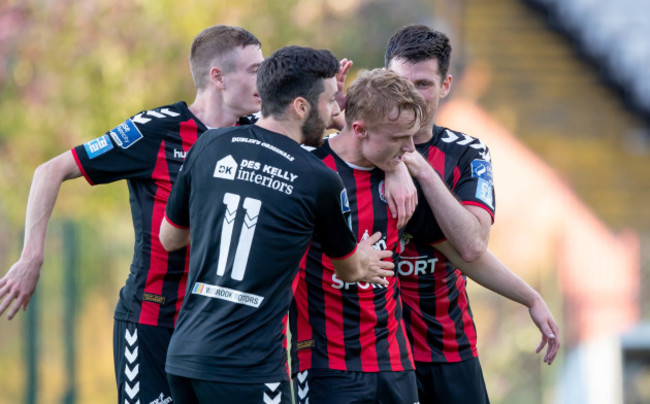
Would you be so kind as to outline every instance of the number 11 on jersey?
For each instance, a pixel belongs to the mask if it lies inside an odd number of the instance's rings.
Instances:
[[[244,219],[235,254],[231,276],[235,280],[243,280],[253,239],[262,202],[260,200],[246,197],[243,203],[243,207],[246,213]],[[239,194],[225,193],[223,201],[226,207],[221,235],[220,251],[217,272],[218,277],[224,275],[228,259],[237,212],[241,198]]]

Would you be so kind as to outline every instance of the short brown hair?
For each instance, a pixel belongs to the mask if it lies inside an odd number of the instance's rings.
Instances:
[[[404,110],[411,110],[415,115],[410,127],[419,122],[427,121],[427,110],[425,101],[409,80],[392,71],[383,69],[374,69],[370,71],[362,71],[347,90],[345,112],[347,125],[351,126],[354,121],[363,120],[369,128],[375,127],[389,117],[392,111],[397,107],[398,113],[396,120]]]
[[[190,68],[195,85],[197,89],[201,89],[205,87],[209,81],[209,72],[215,59],[220,58],[225,70],[230,70],[234,68],[235,61],[228,58],[229,54],[237,47],[245,47],[251,45],[256,45],[261,47],[261,42],[251,33],[243,28],[223,25],[216,25],[203,29],[194,39],[191,47],[190,58]]]

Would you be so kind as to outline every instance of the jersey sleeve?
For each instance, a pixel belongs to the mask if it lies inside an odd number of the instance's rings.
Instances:
[[[338,174],[324,166],[324,169],[319,172],[318,182],[320,186],[318,195],[319,195],[316,207],[316,223],[315,236],[321,244],[325,254],[331,258],[338,259],[345,258],[355,251],[357,242],[355,237],[351,229],[350,218],[350,207],[347,193]]]
[[[492,166],[489,150],[481,141],[477,139],[467,149],[459,161],[458,167],[460,171],[460,176],[452,191],[461,202],[465,205],[473,205],[478,206],[486,210],[490,215],[494,222],[495,208],[495,195]]]
[[[77,146],[72,149],[76,162],[87,181],[91,184],[107,183],[122,179],[147,178],[151,177],[159,153],[164,153],[161,147],[168,126],[174,123],[160,119],[156,120],[144,119],[141,113],[128,119],[121,124],[97,138]]]

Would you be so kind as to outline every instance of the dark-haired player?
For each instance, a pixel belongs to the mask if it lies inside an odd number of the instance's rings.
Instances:
[[[476,332],[466,290],[465,274],[484,286],[528,307],[533,320],[543,333],[538,353],[548,341],[549,346],[544,361],[550,364],[556,355],[559,344],[557,325],[541,296],[510,271],[486,249],[495,208],[491,161],[488,147],[478,139],[434,124],[434,119],[440,100],[449,94],[452,78],[448,73],[451,49],[447,36],[422,25],[411,25],[398,30],[388,42],[385,58],[386,67],[410,80],[427,102],[429,118],[415,135],[414,139],[418,153],[409,153],[404,158],[410,171],[422,186],[424,193],[419,199],[420,203],[406,229],[405,248],[398,266],[405,320],[412,344],[418,379],[420,403],[489,403],[476,346]]]
[[[186,248],[168,254],[159,242],[159,230],[169,192],[189,149],[208,127],[232,127],[239,118],[260,111],[260,101],[256,87],[257,69],[263,60],[260,41],[244,28],[216,25],[203,30],[193,40],[189,59],[191,71],[196,87],[196,98],[191,105],[181,102],[138,113],[98,138],[78,146],[41,165],[35,172],[27,206],[24,247],[20,258],[0,281],[0,298],[6,295],[0,306],[0,315],[15,301],[7,314],[11,319],[20,307],[26,307],[35,289],[41,270],[46,229],[62,182],[82,176],[92,185],[126,179],[128,184],[135,237],[134,255],[129,275],[123,288],[114,315],[114,354],[119,404],[144,403],[169,399],[170,393],[164,370],[165,356],[178,311],[185,293],[188,255]]]

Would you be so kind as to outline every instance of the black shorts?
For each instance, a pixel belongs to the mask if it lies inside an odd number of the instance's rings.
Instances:
[[[459,362],[441,363],[416,362],[417,384],[420,404],[452,404],[460,403],[489,404],[489,400],[480,363],[478,357],[468,360]]]
[[[114,356],[115,372],[118,391],[118,404],[124,404],[149,403],[153,402],[162,404],[171,403],[171,395],[165,371],[165,361],[169,343],[173,330],[168,328],[152,326],[123,321],[114,320]]]
[[[172,391],[173,401],[174,404],[200,404],[223,403],[248,403],[291,404],[291,385],[289,381],[285,381],[273,383],[240,384],[229,382],[219,382],[199,380],[168,374],[168,380]]]
[[[359,404],[363,403],[372,404],[413,404],[418,402],[417,394],[416,379],[414,371],[387,372],[362,372],[325,369],[312,369],[298,373],[293,380],[295,404]]]

